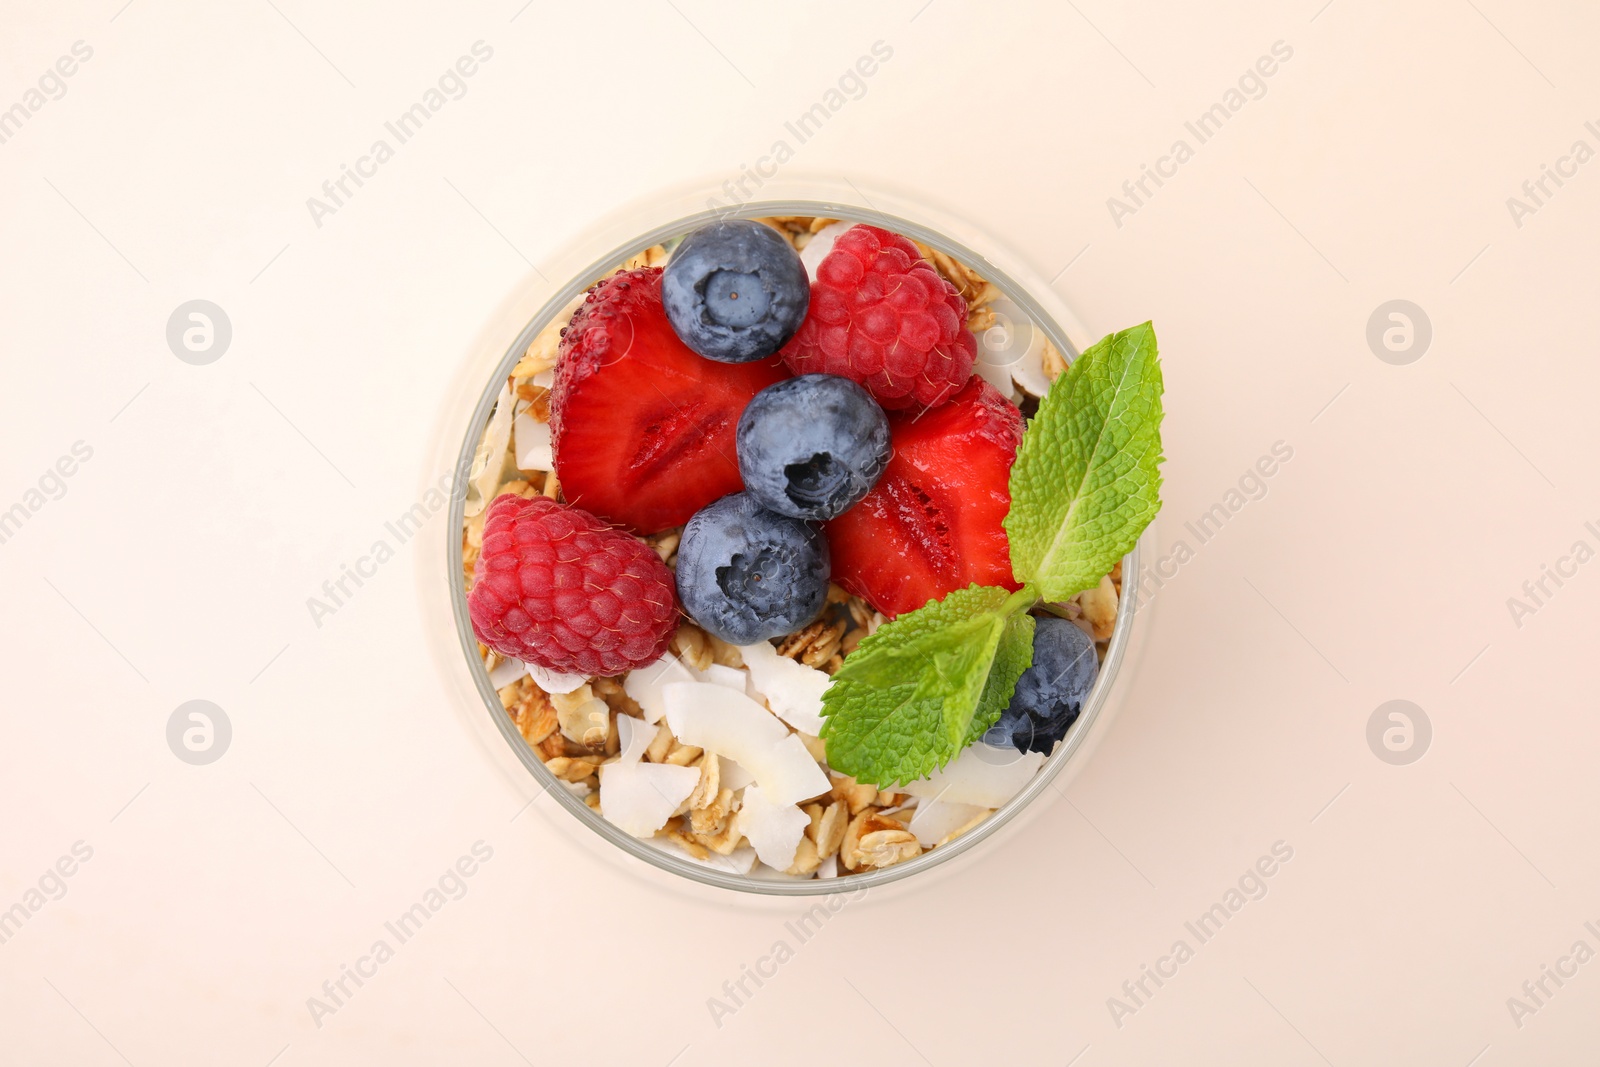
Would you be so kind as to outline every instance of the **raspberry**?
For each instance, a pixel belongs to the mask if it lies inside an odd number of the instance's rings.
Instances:
[[[842,235],[818,267],[806,319],[781,354],[795,374],[824,373],[847,377],[864,386],[886,410],[937,406],[952,397],[971,377],[976,354],[976,339],[966,327],[967,308],[955,287],[938,275],[908,239],[873,226],[856,225]]]
[[[524,499],[508,493],[491,502],[468,603],[474,631],[481,642],[498,652],[551,670],[593,676],[615,676],[655,660],[665,650],[677,626],[678,612],[671,572],[648,545],[586,513],[545,498]]]

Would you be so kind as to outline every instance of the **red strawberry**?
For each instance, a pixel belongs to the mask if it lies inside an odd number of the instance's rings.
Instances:
[[[1024,432],[1020,411],[981,378],[974,378],[948,403],[919,415],[891,414],[892,457],[882,477],[861,503],[824,526],[832,553],[832,579],[892,618],[972,583],[1020,589],[1011,572],[1008,541],[1002,524],[1010,505],[1008,477]]]
[[[677,337],[664,312],[660,290],[661,268],[644,268],[614,275],[596,285],[563,332],[551,408],[555,469],[568,502],[646,535],[684,523],[705,504],[741,489],[734,434],[741,414],[754,394],[789,375],[778,357],[742,364],[715,363],[696,354]]]

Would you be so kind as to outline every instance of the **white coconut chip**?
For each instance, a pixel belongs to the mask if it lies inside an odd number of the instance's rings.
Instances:
[[[854,223],[840,221],[829,224],[811,236],[805,247],[800,252],[800,258],[810,279],[815,281],[818,269],[822,261],[833,249],[838,237],[853,227]]]
[[[634,837],[649,838],[662,828],[677,809],[692,793],[700,778],[700,769],[667,764],[615,762],[602,765],[599,770],[600,784],[600,805],[602,816]]]
[[[793,803],[775,803],[766,797],[759,784],[753,784],[745,788],[741,807],[736,816],[738,832],[747,838],[762,862],[780,872],[792,866],[799,843],[810,823],[810,817]]]
[[[465,516],[470,517],[483,511],[491,501],[500,483],[511,438],[515,399],[508,382],[497,401],[483,438],[475,453],[469,476],[469,489],[464,508]]]
[[[520,660],[512,658],[505,658],[500,661],[488,674],[491,687],[497,691],[516,682],[529,673],[527,664]]]
[[[808,734],[819,735],[824,721],[821,712],[823,695],[831,680],[826,673],[779,654],[774,646],[765,641],[739,648],[755,689],[765,698],[769,708],[792,727]]]
[[[699,672],[703,681],[710,683],[722,685],[740,692],[746,692],[748,677],[746,672],[740,669],[713,663],[703,670]]]
[[[1017,753],[1014,749],[991,746],[978,742],[960,753],[956,759],[927,778],[906,783],[903,789],[915,796],[957,804],[969,804],[989,808],[999,808],[1024,787],[1042,765],[1046,758],[1043,753]]]
[[[698,672],[682,663],[670,650],[652,663],[635,669],[629,673],[624,683],[624,692],[641,707],[647,722],[656,723],[660,721],[665,711],[661,687],[673,683],[687,683],[699,681]]]
[[[529,379],[529,383],[534,386],[547,389],[552,389],[554,385],[555,373],[553,368],[540,372],[534,375]]]
[[[814,875],[819,879],[831,879],[837,877],[837,854],[833,854],[822,860]]]
[[[775,717],[744,694],[724,686],[707,683],[671,683],[662,688],[668,724],[683,744],[694,745],[735,761],[752,774],[772,803],[792,804],[828,791],[829,781],[802,742]]]
[[[925,847],[932,847],[989,809],[982,806],[949,802],[938,799],[930,799],[920,802],[907,828],[916,836],[919,843]]]
[[[619,713],[616,718],[620,746],[619,762],[626,764],[638,763],[658,733],[658,728],[630,715]]]
[[[726,788],[737,792],[755,781],[755,776],[734,761],[725,757],[719,757],[720,776],[719,780],[721,788]]]
[[[554,471],[552,434],[549,423],[539,421],[523,410],[515,416],[513,427],[513,437],[517,468],[524,471]]]
[[[588,675],[555,672],[534,664],[507,657],[488,673],[491,684],[497,691],[527,675],[531,676],[537,685],[547,694],[569,694],[591,680]]]

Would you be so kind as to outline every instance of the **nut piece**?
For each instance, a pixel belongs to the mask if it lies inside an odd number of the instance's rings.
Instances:
[[[546,325],[530,344],[524,355],[513,368],[511,378],[530,378],[534,375],[553,368],[557,361],[558,350],[562,331],[569,322],[573,314],[586,298],[587,294],[583,293],[576,297]]]
[[[645,753],[645,759],[651,762],[658,763],[663,762],[676,744],[676,740],[664,718],[657,725],[657,733],[648,746]]]
[[[852,870],[868,865],[866,856],[861,847],[861,842],[872,835],[882,833],[908,833],[901,824],[893,820],[884,818],[872,811],[863,811],[851,821],[843,836],[838,855],[847,869]],[[876,838],[874,842],[881,844],[884,839]],[[910,835],[913,844],[916,838]]]
[[[575,759],[564,756],[546,760],[545,767],[557,777],[565,781],[577,783],[582,782],[595,773],[596,764],[590,760],[579,758]]]
[[[515,688],[517,692],[516,703],[508,708],[514,723],[530,746],[537,746],[553,734],[558,727],[556,710],[548,697],[529,678],[525,678],[515,687],[507,687],[508,691]]]
[[[671,564],[675,556],[681,540],[681,528],[645,538],[646,542],[651,546],[663,563]]]
[[[632,270],[644,267],[651,267],[664,265],[669,257],[663,245],[656,245],[638,253],[626,261],[619,269],[623,271]]]
[[[689,813],[691,827],[694,833],[705,836],[714,837],[720,836],[727,827],[733,804],[733,793],[731,789],[723,788],[718,792],[713,800],[705,806]]]
[[[819,803],[811,803],[801,806],[810,820],[810,822],[804,833],[814,842],[818,839],[818,831],[824,811],[823,806]]]
[[[846,803],[852,816],[857,814],[876,800],[879,791],[875,786],[857,782],[853,777],[842,775],[835,775],[832,781],[831,796]]]
[[[713,832],[697,833],[694,838],[712,851],[722,855],[730,855],[745,838],[738,829],[737,822],[725,810],[719,819],[720,827]],[[709,811],[732,806],[732,790],[724,790],[725,797],[720,795],[716,804]],[[692,825],[698,824],[697,816],[701,816],[702,812],[695,812],[690,815]]]
[[[1083,617],[1092,627],[1091,635],[1095,641],[1105,641],[1112,635],[1117,613],[1117,591],[1109,575],[1103,577],[1096,588],[1082,592],[1072,599],[1079,605]]]
[[[837,853],[845,836],[849,819],[845,802],[836,801],[827,807],[815,824],[816,828],[815,839],[820,859],[825,859]]]
[[[597,697],[589,683],[568,694],[552,694],[550,699],[555,708],[561,733],[568,739],[588,747],[603,748],[610,734],[610,720],[609,707],[604,700]]]
[[[865,868],[884,868],[915,857],[921,854],[921,848],[914,834],[904,828],[893,830],[880,830],[861,836],[858,847],[858,866]]]
[[[914,242],[923,258],[932,264],[940,275],[956,287],[962,298],[968,305],[969,311],[991,302],[1000,295],[998,289],[969,268],[947,255],[919,242]]]
[[[606,702],[613,711],[628,714],[636,718],[642,718],[644,709],[626,693],[621,678],[598,677],[591,681],[590,685],[595,695]]]
[[[818,620],[799,631],[784,638],[778,647],[779,655],[794,659],[813,668],[823,668],[840,648],[846,625],[843,621],[831,625],[824,620]]]
[[[745,666],[742,654],[737,647],[726,642],[708,632],[705,636],[712,654],[713,662],[720,665],[736,668],[741,668]]]
[[[796,851],[794,861],[785,873],[792,875],[809,875],[817,869],[821,861],[815,845],[809,837],[802,837]]]
[[[697,627],[686,623],[681,624],[671,640],[670,649],[682,660],[696,670],[703,671],[713,664],[714,660],[711,646],[707,635]]]
[[[700,860],[707,860],[709,853],[706,847],[686,834],[669,822],[668,826],[663,833],[665,837],[681,846],[693,857]]]
[[[691,810],[706,808],[718,798],[720,784],[720,758],[714,754],[705,753],[699,764],[700,777],[693,792],[688,799],[688,805]]]
[[[688,766],[701,756],[703,750],[697,746],[680,745],[668,753],[664,761],[666,763],[681,766]]]

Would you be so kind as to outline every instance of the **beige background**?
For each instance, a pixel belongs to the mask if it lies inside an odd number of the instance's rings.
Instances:
[[[1586,564],[1518,627],[1506,603],[1600,521],[1592,473],[1600,163],[1588,163],[1518,227],[1505,202],[1600,120],[1593,10],[1490,0],[968,5],[949,0],[817,4],[790,14],[730,2],[313,4],[301,0],[7,3],[0,19],[0,107],[8,107],[80,39],[94,54],[0,150],[0,270],[6,358],[0,508],[11,506],[80,439],[94,454],[0,551],[9,688],[0,765],[0,908],[9,907],[80,839],[94,854],[0,951],[4,1062],[24,1064],[962,1064],[1578,1064],[1592,1061],[1600,964],[1587,963],[1519,1026],[1506,1002],[1600,923],[1593,638],[1600,564]],[[1141,650],[1091,761],[1028,823],[949,875],[849,904],[805,945],[784,927],[802,911],[660,885],[593,847],[520,777],[460,692],[434,612],[440,518],[318,628],[305,601],[364,553],[434,474],[464,388],[552,287],[561,254],[624,205],[693,179],[735,178],[880,39],[894,54],[788,166],[907,190],[988,228],[1098,334],[1153,317],[1168,379],[1166,509],[1152,537],[1162,555],[1279,440],[1294,455],[1163,588],[1140,625]],[[494,58],[345,205],[315,226],[305,203],[479,39]],[[494,857],[320,1029],[305,1004],[480,839]],[[1120,1027],[1106,1001],[1134,979],[1279,840],[1294,859]],[[1146,204],[1116,225],[1106,203],[1281,40],[1294,54]],[[194,297],[216,301],[232,319],[232,347],[209,367],[180,363],[165,345],[168,314]],[[217,702],[233,722],[232,747],[209,767],[180,763],[164,740],[172,709],[196,697]],[[1424,758],[1393,767],[1367,747],[1368,716],[1391,698],[1416,702],[1434,727]],[[1425,309],[1434,340],[1416,363],[1382,363],[1364,338],[1369,315],[1393,298]],[[796,952],[720,1027],[706,1003],[784,939]]]

